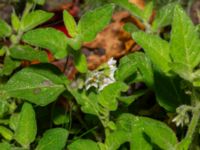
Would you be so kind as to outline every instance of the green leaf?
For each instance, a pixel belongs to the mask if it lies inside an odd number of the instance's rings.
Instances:
[[[175,6],[178,4],[176,3],[170,3],[166,5],[159,9],[157,13],[156,14],[155,20],[153,22],[152,27],[153,31],[156,31],[163,27],[170,25],[172,22],[174,12]]]
[[[149,20],[151,16],[153,11],[154,5],[153,1],[151,1],[147,3],[144,9],[144,13],[143,15],[144,17],[143,18],[147,21],[145,22],[149,22]]]
[[[68,146],[68,149],[71,150],[81,150],[79,149],[84,150],[88,150],[88,148],[92,150],[100,150],[97,143],[91,140],[87,139],[79,139],[75,141]]]
[[[13,132],[9,129],[3,126],[0,126],[0,135],[7,140],[9,140],[9,141],[13,139]]]
[[[53,13],[46,12],[41,10],[37,10],[35,11],[34,11],[28,14],[22,19],[20,29],[24,32],[25,32],[36,27],[41,24],[45,22],[51,18],[53,17]]]
[[[11,35],[12,31],[10,26],[4,21],[0,19],[0,38],[5,37],[7,37]]]
[[[154,80],[153,77],[153,72],[150,60],[149,59],[144,53],[140,52],[135,52],[135,53],[124,56],[121,60],[120,58],[120,63],[118,69],[116,73],[116,76],[117,80],[124,80],[131,76],[135,76],[136,73],[142,77],[142,79],[140,79],[148,85],[146,86],[152,87],[153,85]]]
[[[20,117],[20,114],[16,113],[14,114],[12,114],[9,120],[9,126],[14,132],[17,128]]]
[[[170,70],[170,68],[169,64],[171,60],[170,61],[169,50],[169,44],[167,41],[163,40],[158,36],[149,34],[142,32],[135,32],[137,33],[133,33],[132,35],[135,41],[143,48],[147,55],[151,60],[156,67],[160,70],[161,70],[166,73]]]
[[[3,117],[9,110],[9,105],[8,101],[4,100],[3,99],[1,95],[0,94],[1,99],[0,100],[0,118],[4,118]]]
[[[66,27],[68,32],[70,36],[75,37],[77,33],[77,26],[75,21],[73,17],[69,12],[65,10],[64,12],[63,10],[63,18],[65,26]]]
[[[11,56],[6,56],[4,60],[4,66],[2,71],[4,75],[10,75],[16,68],[20,66],[21,62],[20,64],[20,61],[15,60],[10,57]]]
[[[15,12],[14,10],[13,13],[11,15],[11,22],[12,26],[15,31],[19,31],[18,30],[20,26],[20,21],[18,17]]]
[[[3,150],[11,150],[11,145],[9,143],[5,142],[1,143],[0,144],[0,148]]]
[[[59,107],[56,107],[53,111],[53,121],[55,125],[63,125],[67,123],[69,123],[69,116],[66,111],[68,111],[64,109]]]
[[[85,91],[83,92],[81,92],[77,90],[73,89],[70,87],[68,87],[68,89],[70,92],[74,97],[79,105],[81,105],[81,110],[86,113],[96,115],[98,116],[99,106],[97,100],[97,96],[96,94],[92,92],[88,95],[87,96]]]
[[[73,53],[74,63],[77,70],[82,73],[86,73],[88,69],[87,66],[87,60],[85,55],[78,51],[76,52],[74,51]]]
[[[137,91],[133,91],[135,92],[131,95],[129,96],[122,96],[118,98],[119,100],[120,101],[124,103],[128,106],[140,97],[146,93],[146,90],[141,90]]]
[[[127,9],[129,11],[135,16],[141,19],[143,19],[143,14],[144,16],[143,10],[139,8],[135,5],[134,4],[129,2],[129,0],[112,0],[112,2],[124,8],[125,9]]]
[[[105,27],[110,22],[114,8],[114,5],[110,4],[108,4],[91,11],[89,11],[81,17],[80,21],[79,21],[77,30],[79,35],[83,41],[88,42],[93,40],[96,36],[98,32],[102,31]]]
[[[137,117],[133,115],[129,114],[123,114],[118,118],[117,125],[117,130],[126,132],[126,137],[124,138],[128,138],[130,143],[130,150],[136,150],[134,149],[141,150],[151,150],[156,148],[159,149],[164,149],[168,150],[171,149],[171,150],[175,149],[175,145],[177,144],[177,139],[174,132],[166,125],[163,123],[159,121],[145,117]]]
[[[46,0],[33,0],[36,4],[40,5],[44,5]]]
[[[63,149],[65,145],[69,134],[67,130],[63,128],[52,128],[54,129],[50,129],[45,132],[43,136],[39,142],[39,143],[36,148],[36,150],[61,150]]]
[[[54,65],[48,64],[36,64],[38,65],[33,65],[29,67],[23,69],[12,76],[5,86],[4,89],[11,97],[13,97],[27,100],[35,104],[42,106],[44,106],[56,100],[59,95],[65,90],[65,84],[67,84],[67,79]]]
[[[124,30],[130,33],[131,33],[135,32],[139,30],[137,26],[132,23],[126,23],[123,27]]]
[[[176,108],[181,105],[187,103],[188,103],[189,98],[185,93],[183,89],[181,87],[181,81],[182,81],[178,76],[170,77],[167,76],[160,72],[156,71],[155,70],[154,77],[155,82],[154,87],[156,95],[156,98],[159,104],[167,110],[173,112],[175,112]]]
[[[104,88],[103,91],[101,91],[98,95],[98,100],[99,104],[100,104],[104,107],[111,111],[113,111],[117,109],[118,105],[117,99],[120,95],[122,91],[124,92],[128,90],[128,86],[125,83],[121,82],[116,82],[114,83],[109,85]]]
[[[57,59],[59,59],[64,58],[67,54],[67,38],[65,34],[55,29],[51,28],[44,28],[42,29],[37,29],[30,31],[23,35],[22,40],[23,38],[23,41],[29,44],[43,48],[45,48],[51,51]],[[55,56],[58,54],[59,54],[61,53],[64,55],[57,57]]]
[[[172,25],[171,40],[170,44],[171,48],[170,52],[174,65],[175,63],[175,67],[172,67],[174,72],[178,74],[183,78],[190,81],[192,80],[192,72],[195,67],[200,63],[200,50],[199,52],[200,46],[200,41],[198,32],[195,29],[195,27],[190,19],[186,14],[183,9],[179,6],[176,6],[175,9],[173,21]],[[183,75],[187,73],[187,76]]]
[[[117,80],[122,81],[123,81],[127,78],[134,74],[137,70],[137,62],[131,57],[134,55],[128,55],[124,56],[124,57],[120,59],[119,65],[115,75]]]
[[[21,110],[18,125],[15,132],[15,140],[25,148],[29,147],[29,146],[35,139],[37,132],[37,128],[35,112],[31,104],[27,103],[24,103]]]
[[[124,143],[129,141],[130,137],[129,139],[129,135],[127,135],[127,132],[119,130],[117,130],[108,135],[108,137],[106,139],[105,144],[108,149],[106,150],[118,150],[120,146]]]
[[[143,81],[148,87],[152,88],[154,84],[153,70],[152,65],[150,60],[144,53],[140,52],[136,52],[132,54],[130,55],[132,55],[132,59],[137,62],[137,68],[138,72],[141,76]],[[131,56],[130,57],[131,59]]]
[[[10,48],[10,56],[16,59],[27,60],[32,61],[47,62],[48,62],[48,56],[46,52],[44,51],[42,51],[36,50],[31,47],[27,45],[23,46],[20,45]]]

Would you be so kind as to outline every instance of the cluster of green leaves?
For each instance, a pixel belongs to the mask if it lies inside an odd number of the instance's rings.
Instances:
[[[32,10],[34,3],[41,5],[46,1],[42,0],[31,0],[27,2],[24,12],[19,18],[14,11],[11,17],[11,25],[0,19],[0,37],[11,44],[1,46],[0,53],[4,61],[0,73],[0,133],[1,139],[0,148],[7,150],[15,149],[20,150],[34,149],[39,150],[44,150],[48,149],[59,150],[66,148],[70,150],[86,150],[89,148],[93,150],[115,150],[120,149],[123,144],[128,144],[124,148],[132,150],[154,149],[175,150],[184,150],[188,149],[193,140],[194,129],[199,120],[199,109],[197,92],[200,84],[199,77],[199,70],[198,66],[200,62],[199,50],[200,48],[198,31],[184,11],[177,3],[170,3],[159,9],[152,24],[149,22],[155,4],[149,1],[143,10],[125,0],[112,0],[112,4],[108,4],[87,12],[81,17],[78,24],[74,19],[67,11],[63,11],[63,20],[70,36],[69,38],[62,32],[50,27],[37,27],[52,18],[54,14],[41,10]],[[144,50],[144,52],[137,52],[127,55],[120,59],[118,68],[115,75],[116,82],[108,85],[101,91],[91,88],[87,90],[84,88],[81,89],[73,86],[74,81],[69,81],[63,73],[55,66],[49,62],[46,50],[50,51],[55,59],[61,59],[72,55],[76,69],[83,74],[87,73],[87,64],[85,55],[80,50],[83,42],[93,41],[97,34],[110,22],[115,4],[120,6],[128,10],[143,22],[146,28],[146,32],[139,31],[133,24],[129,23],[124,26],[125,30],[131,32],[133,38]],[[139,97],[145,94],[148,89],[155,93],[158,104],[169,112],[174,112],[180,105],[192,103],[191,107],[194,107],[194,116],[189,127],[187,135],[179,142],[174,132],[165,123],[146,117],[136,116],[130,113],[122,113],[112,116],[112,112],[117,112],[119,104],[125,104],[127,108]],[[99,119],[105,133],[99,140],[79,138],[75,136],[68,140],[69,134],[73,133],[70,126],[64,128],[62,125],[70,122],[71,118],[67,116],[65,111],[63,112],[62,108],[57,108],[52,103],[56,101],[60,95],[68,98],[73,97],[83,113],[93,116]],[[39,124],[40,118],[43,114],[39,112],[39,109],[48,109],[49,104],[52,104],[51,121],[51,127],[45,128],[46,131],[41,133]],[[125,96],[120,92],[126,92],[131,84],[141,82],[146,84],[147,90],[138,91],[129,96]],[[160,31],[164,26],[172,25],[171,38],[169,42],[159,36]],[[40,63],[22,68],[21,61],[36,61]],[[52,129],[52,121],[54,126]]]

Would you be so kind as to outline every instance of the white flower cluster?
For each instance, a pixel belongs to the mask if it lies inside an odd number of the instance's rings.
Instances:
[[[177,125],[175,126],[182,126],[183,127],[185,125],[189,124],[189,120],[190,122],[188,111],[192,109],[191,108],[190,106],[182,105],[181,106],[176,109],[178,110],[176,110],[178,115],[175,117],[174,118],[172,121],[173,122]]]
[[[117,69],[116,64],[116,59],[115,61],[112,57],[108,62],[102,65],[98,68],[95,70],[88,73],[87,78],[85,82],[86,89],[87,91],[90,87],[94,87],[99,89],[97,90],[100,91],[104,89],[104,88],[110,84],[115,82],[114,74]]]

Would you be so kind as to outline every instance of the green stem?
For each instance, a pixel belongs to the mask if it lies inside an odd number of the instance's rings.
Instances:
[[[192,93],[191,102],[194,107],[193,106],[192,113],[192,118],[188,128],[188,130],[186,134],[186,137],[184,139],[189,141],[190,143],[189,147],[191,147],[193,145],[193,141],[194,141],[198,130],[200,126],[199,127],[200,117],[200,106],[199,95],[198,91],[195,90],[197,89],[193,88]]]
[[[105,109],[103,113],[103,115],[104,116],[100,117],[100,119],[104,127],[105,131],[105,137],[107,137],[110,133],[110,129],[108,125],[108,124],[110,120],[110,115],[109,111]]]
[[[189,125],[187,133],[185,139],[186,139],[192,142],[195,136],[197,129],[198,131],[199,126],[198,126],[200,119],[200,105],[199,105],[193,109],[193,115],[190,125]]]

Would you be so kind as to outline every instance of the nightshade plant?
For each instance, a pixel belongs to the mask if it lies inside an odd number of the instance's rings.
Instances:
[[[0,72],[0,132],[1,138],[0,149],[7,150],[27,150],[31,149],[42,150],[60,150],[64,149],[75,150],[115,150],[121,149],[140,150],[162,149],[165,150],[183,150],[194,149],[198,148],[199,132],[200,108],[199,95],[200,77],[199,73],[200,53],[200,43],[198,27],[194,26],[192,22],[178,3],[170,3],[158,10],[152,24],[149,22],[154,6],[153,2],[148,2],[143,11],[126,0],[112,0],[111,2],[93,10],[86,12],[77,23],[71,15],[66,11],[63,12],[63,19],[65,26],[69,32],[70,38],[63,33],[51,27],[37,27],[52,18],[54,14],[40,10],[33,10],[34,4],[42,5],[46,1],[42,0],[29,0],[27,3],[22,15],[18,17],[14,11],[11,17],[11,25],[0,19],[0,38],[10,44],[2,45],[0,51],[3,61]],[[140,31],[133,24],[129,23],[124,26],[124,29],[131,32],[133,38],[144,50],[144,52],[137,52],[129,54],[120,59],[118,67],[115,60],[112,57],[108,62],[103,64],[93,71],[87,70],[87,63],[85,55],[80,50],[83,42],[88,42],[94,40],[98,32],[102,31],[110,21],[114,10],[115,4],[128,10],[145,24],[145,31]],[[168,112],[174,113],[177,111],[176,115],[171,121],[175,122],[177,126],[187,126],[187,132],[178,140],[174,131],[163,122],[147,117],[134,115],[126,111],[122,110],[118,111],[119,104],[124,104],[128,107],[141,96],[146,94],[149,91],[154,91],[158,104]],[[89,116],[99,120],[104,132],[97,136],[95,128],[87,132],[92,132],[95,138],[89,138],[76,137],[71,127],[73,118],[67,118],[68,114],[55,106],[55,102],[61,95],[67,98],[72,104],[72,97],[77,103],[76,107],[80,107],[81,111]],[[57,60],[72,56],[76,69],[80,72],[81,76],[71,81],[55,66],[48,61],[47,49]],[[50,127],[43,127],[46,131],[40,129],[41,117],[45,111],[52,103]],[[124,94],[130,87],[134,83],[144,83],[148,89],[137,91],[128,96]],[[163,27],[171,25],[170,41],[161,38],[160,32]],[[22,67],[21,62],[25,60],[31,62],[36,60],[38,64],[30,65],[26,67]],[[78,116],[78,109],[75,107],[75,112]],[[117,111],[117,115],[112,113]],[[69,126],[65,125],[69,122]]]

